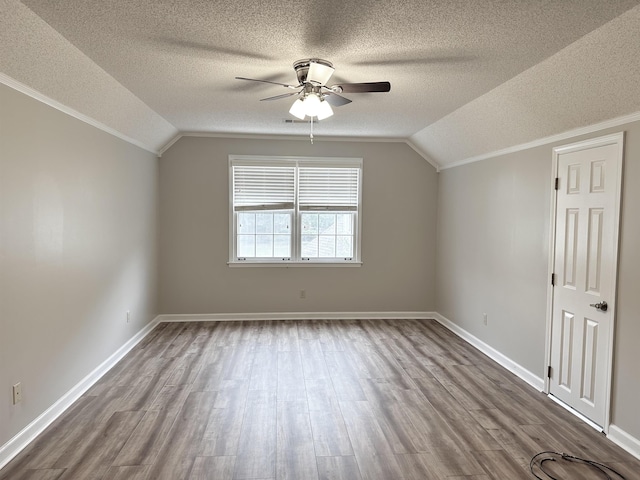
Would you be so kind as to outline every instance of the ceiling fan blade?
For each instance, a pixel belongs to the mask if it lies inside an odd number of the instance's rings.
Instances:
[[[290,92],[292,93],[287,93],[275,96],[260,99],[260,101],[268,101],[280,99],[285,98],[299,94],[299,92]]]
[[[433,52],[425,52],[424,55],[409,56],[401,55],[396,55],[392,58],[377,60],[364,60],[353,62],[354,65],[365,66],[401,66],[406,65],[410,66],[417,65],[436,65],[440,64],[445,65],[461,64],[475,61],[478,57],[470,55],[442,55],[438,56],[433,54]]]
[[[366,83],[346,83],[332,86],[331,89],[336,90],[340,93],[357,93],[380,92],[389,92],[391,88],[390,82],[368,82]]]
[[[296,89],[300,87],[300,85],[296,86],[281,83],[267,80],[255,79],[248,78],[242,77],[235,77],[235,79],[265,83],[273,84],[283,86],[289,88]]]
[[[332,75],[335,70],[334,68],[317,62],[311,61],[309,64],[309,69],[307,75],[307,80],[313,83],[320,85],[326,85],[326,84]]]
[[[172,51],[180,51],[182,54],[200,58],[214,58],[219,55],[244,58],[256,60],[274,60],[274,57],[246,50],[229,48],[223,48],[210,43],[191,41],[169,36],[156,36],[145,39],[149,44],[155,48],[158,42]]]
[[[352,102],[352,101],[342,96],[332,92],[330,93],[326,93],[324,97],[325,101],[326,101],[331,105],[337,107],[345,105]]]

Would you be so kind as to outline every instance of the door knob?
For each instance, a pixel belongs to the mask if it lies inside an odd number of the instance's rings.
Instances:
[[[595,307],[596,309],[601,311],[606,312],[608,308],[607,302],[606,301],[602,301],[594,304],[590,304],[591,307]]]

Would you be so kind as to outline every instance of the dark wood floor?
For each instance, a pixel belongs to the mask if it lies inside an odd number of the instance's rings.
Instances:
[[[570,414],[433,321],[367,321],[282,321],[161,324],[36,440],[0,472],[1,480],[106,479],[110,480],[251,479],[348,479],[518,480],[535,478],[528,472],[531,456],[543,450],[560,451],[606,463],[632,480],[640,478],[640,462]],[[558,479],[597,480],[601,477],[578,465],[572,468],[555,466]]]

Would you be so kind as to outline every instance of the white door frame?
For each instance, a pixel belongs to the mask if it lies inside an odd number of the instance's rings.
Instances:
[[[612,381],[613,351],[616,317],[617,295],[617,278],[619,255],[619,240],[622,188],[623,163],[624,155],[624,131],[583,141],[560,146],[553,148],[552,181],[551,185],[555,185],[558,174],[558,161],[561,154],[583,150],[595,147],[614,144],[618,145],[618,151],[620,166],[616,180],[618,184],[618,193],[616,197],[615,206],[616,229],[614,233],[614,249],[615,267],[612,273],[611,283],[614,294],[608,307],[611,312],[611,319],[609,337],[608,354],[606,358],[607,372],[605,403],[605,420],[602,426],[605,434],[609,434]],[[550,379],[547,372],[551,362],[551,346],[554,288],[550,282],[554,271],[557,210],[557,191],[552,187],[551,194],[550,237],[549,250],[547,304],[545,348],[544,383],[544,390],[546,394],[550,394]]]

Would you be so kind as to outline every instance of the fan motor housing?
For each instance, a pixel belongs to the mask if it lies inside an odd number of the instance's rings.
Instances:
[[[307,81],[307,77],[310,63],[317,63],[328,67],[333,68],[333,64],[327,60],[315,58],[310,58],[308,59],[302,59],[294,62],[293,66],[296,72],[298,80],[301,85],[305,84]]]

